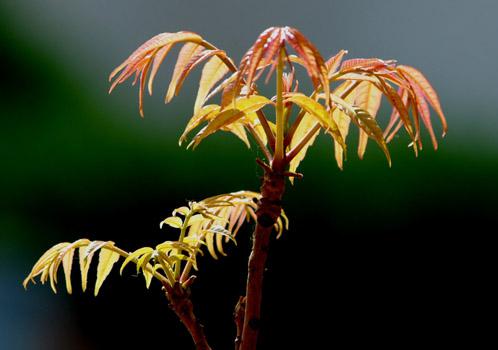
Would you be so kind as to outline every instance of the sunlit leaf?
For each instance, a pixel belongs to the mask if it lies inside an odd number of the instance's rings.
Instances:
[[[144,247],[136,250],[133,253],[129,254],[121,265],[120,269],[120,273],[121,275],[124,270],[124,269],[129,263],[133,261],[133,262],[138,260],[138,258],[144,254],[151,253],[155,250],[149,247]]]
[[[99,241],[92,241],[88,246],[79,248],[79,259],[81,275],[82,289],[84,291],[86,291],[87,285],[87,277],[91,262],[96,251],[100,249],[105,246],[107,242]]]
[[[166,224],[172,227],[177,228],[181,228],[183,224],[183,222],[181,218],[174,216],[167,218],[160,223],[160,227],[161,229],[163,225]]]
[[[385,141],[383,135],[382,131],[373,117],[366,111],[360,108],[353,106],[339,97],[331,93],[331,98],[334,103],[346,114],[350,117],[352,121],[367,133],[369,137],[373,138],[377,143],[380,147],[384,153],[390,165],[391,164],[391,160],[389,152]]]
[[[380,84],[378,86],[382,90],[384,94],[388,99],[388,100],[397,111],[402,122],[409,135],[413,142],[415,142],[415,136],[413,132],[413,129],[408,110],[404,102],[401,98],[396,90],[390,85],[386,83],[381,79],[379,80]]]
[[[148,83],[148,90],[150,95],[152,95],[153,91],[153,83],[157,74],[159,68],[163,61],[170,51],[173,46],[173,44],[168,44],[158,50],[154,57],[153,61],[150,75]]]
[[[339,67],[341,63],[343,58],[348,52],[347,50],[340,50],[337,54],[328,59],[325,63],[326,66],[328,71],[328,78],[330,79],[332,75],[336,72]]]
[[[167,92],[165,99],[166,103],[171,101],[172,97],[176,95],[178,91],[178,87],[181,75],[184,70],[186,66],[193,57],[203,51],[204,47],[196,43],[186,43],[182,48],[179,53],[178,57],[169,86]]]
[[[371,117],[375,119],[381,103],[382,96],[382,92],[376,86],[376,85],[370,82],[363,82],[355,89],[355,99],[354,104],[358,107],[368,112]],[[360,130],[359,136],[358,153],[361,160],[364,155],[367,146],[368,138],[368,134],[364,130]]]
[[[197,134],[192,142],[195,147],[206,137],[220,129],[235,122],[247,114],[252,113],[271,103],[271,101],[264,96],[255,95],[245,98],[241,98],[235,101],[234,106],[235,108],[226,109],[222,111],[210,121],[208,125]]]
[[[176,208],[172,213],[173,216],[176,216],[177,212],[178,213],[184,216],[188,215],[190,212],[191,211],[189,207],[183,206],[182,207]]]
[[[96,279],[94,295],[97,296],[100,289],[104,281],[107,277],[111,271],[114,264],[119,260],[120,256],[119,254],[109,249],[104,248],[100,250],[98,267],[97,268],[97,279]]]
[[[184,67],[178,79],[175,90],[175,95],[177,95],[183,84],[186,78],[191,72],[194,68],[206,60],[214,56],[223,57],[226,59],[225,52],[221,50],[201,50],[201,51],[191,57],[191,58],[188,62]]]
[[[439,116],[443,127],[443,137],[447,130],[447,122],[441,107],[438,96],[435,90],[425,76],[421,72],[414,68],[409,66],[400,65],[396,68],[406,74],[418,84],[418,86],[422,91],[429,103]]]
[[[202,106],[205,102],[208,94],[215,85],[218,82],[226,75],[229,70],[225,63],[216,56],[209,59],[209,61],[205,65],[202,71],[201,77],[199,83],[199,88],[195,102],[194,107],[194,114],[197,114]]]
[[[73,262],[74,254],[74,249],[70,249],[64,256],[62,261],[65,278],[66,287],[68,294],[72,294],[71,275],[72,266]]]
[[[316,119],[322,126],[325,130],[325,132],[330,133],[335,141],[337,141],[343,148],[345,152],[346,149],[346,145],[344,141],[337,125],[333,119],[330,114],[323,105],[309,97],[303,94],[299,93],[290,93],[285,95],[285,100],[289,102],[295,103]]]
[[[310,129],[317,123],[317,118],[310,114],[311,113],[306,113],[298,126],[295,131],[289,146],[289,149],[292,149],[298,145]],[[315,133],[314,135],[290,162],[289,167],[289,172],[296,172],[299,165],[304,158],[309,147],[312,146],[315,140],[319,133]],[[290,178],[291,183],[293,183],[294,179]]]
[[[189,121],[184,131],[179,140],[180,146],[184,141],[190,132],[204,122],[212,119],[219,114],[221,107],[218,105],[208,105],[201,108]]]
[[[385,61],[377,58],[353,58],[355,59],[350,59],[343,62],[341,67],[341,71],[345,71],[357,69],[362,68],[360,69],[365,69],[372,70],[384,68],[391,66],[396,62],[392,60]]]

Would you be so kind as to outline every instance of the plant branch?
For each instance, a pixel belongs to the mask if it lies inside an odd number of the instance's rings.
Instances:
[[[273,231],[275,222],[281,214],[281,201],[285,188],[285,177],[281,172],[267,171],[266,170],[261,188],[262,197],[259,203],[256,213],[257,217],[257,221],[253,236],[253,245],[248,264],[248,274],[246,290],[246,304],[240,350],[252,350],[256,349],[258,335],[259,333],[261,304],[262,298],[263,275],[268,254],[270,238]]]
[[[276,71],[276,135],[276,139],[274,159],[275,167],[281,169],[283,164],[284,156],[284,144],[285,122],[284,110],[283,101],[283,86],[284,50],[280,49]]]
[[[166,295],[169,302],[169,306],[176,314],[178,316],[189,332],[193,340],[197,350],[211,350],[204,333],[203,327],[197,319],[193,311],[193,307],[188,290],[182,287],[180,283],[175,283],[172,287],[168,284],[163,284]]]
[[[268,162],[271,163],[272,161],[272,157],[269,151],[263,141],[256,132],[254,128],[249,124],[245,125],[252,135],[256,141],[260,149],[261,149],[265,156]]]
[[[268,140],[268,144],[269,144],[271,149],[275,151],[275,138],[272,131],[267,119],[263,111],[261,110],[257,110],[256,114],[260,123],[261,124],[266,135]]]
[[[307,133],[299,143],[292,149],[288,152],[286,156],[286,160],[290,162],[301,150],[315,134],[319,131],[321,127],[319,123],[316,123]]]

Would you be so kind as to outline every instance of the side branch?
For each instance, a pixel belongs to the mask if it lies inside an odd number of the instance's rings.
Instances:
[[[267,119],[263,111],[259,109],[256,113],[258,119],[261,124],[266,135],[268,140],[268,142],[272,150],[275,150],[275,138],[272,131]]]
[[[175,285],[171,286],[165,283],[163,285],[170,307],[176,314],[189,332],[193,340],[197,350],[212,350],[208,343],[203,330],[203,326],[198,321],[193,311],[193,306],[188,290],[182,287],[180,283],[176,283]]]

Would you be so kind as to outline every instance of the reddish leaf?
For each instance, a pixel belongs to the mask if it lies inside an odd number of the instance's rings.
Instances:
[[[446,119],[442,110],[437,94],[432,86],[425,76],[419,71],[413,67],[400,65],[396,68],[400,71],[406,74],[416,83],[423,93],[432,107],[436,111],[440,118],[441,122],[443,126],[443,137],[447,131],[447,124]]]
[[[156,54],[153,60],[151,73],[149,79],[148,86],[149,94],[152,95],[153,87],[153,82],[157,73],[158,70],[163,61],[173,46],[173,44],[168,44],[161,48]]]
[[[201,53],[205,48],[195,43],[186,43],[182,48],[179,53],[178,57],[169,86],[167,92],[165,99],[166,103],[170,102],[173,97],[178,93],[178,87],[182,73],[193,57]]]
[[[169,44],[173,44],[181,42],[189,42],[201,43],[203,38],[195,33],[183,31],[175,33],[162,33],[155,36],[147,41],[137,49],[120,65],[113,70],[109,77],[109,81],[111,81],[117,73],[127,66],[133,66],[139,61],[148,53],[149,53],[155,49],[162,47]]]
[[[357,58],[353,59],[350,59],[343,62],[341,67],[341,71],[345,71],[357,69],[377,70],[383,68],[392,67],[395,61],[391,60],[386,61],[376,58]]]
[[[341,63],[343,58],[348,52],[347,50],[340,50],[337,54],[328,59],[325,63],[328,71],[328,78],[330,79],[332,75],[336,72],[339,67]]]

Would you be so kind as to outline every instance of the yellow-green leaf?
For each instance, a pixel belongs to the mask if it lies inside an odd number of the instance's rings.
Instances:
[[[338,142],[346,152],[346,145],[341,134],[337,125],[331,116],[329,111],[327,111],[325,107],[318,102],[307,96],[301,93],[288,93],[285,98],[287,102],[291,102],[296,104],[308,113],[317,119],[317,120],[325,130],[326,132],[331,134],[334,140]]]
[[[162,228],[163,224],[167,224],[172,227],[177,228],[181,228],[183,224],[183,222],[181,218],[174,216],[167,218],[160,223],[160,228]]]
[[[205,241],[209,252],[212,257],[216,260],[218,259],[218,257],[216,253],[216,250],[214,246],[214,233],[209,231],[205,233]]]
[[[209,124],[196,135],[193,141],[194,148],[206,137],[222,128],[235,122],[247,114],[255,112],[267,105],[272,103],[269,99],[263,96],[255,95],[251,95],[253,96],[240,98],[235,101],[234,104],[230,104],[230,108],[221,111],[216,117],[211,120]]]
[[[94,253],[99,249],[100,249],[107,244],[107,242],[97,241],[92,241],[88,246],[79,248],[79,259],[81,275],[82,289],[84,291],[86,291],[87,283],[87,277],[89,269]]]
[[[391,165],[391,160],[389,152],[381,130],[376,121],[372,118],[368,112],[360,108],[355,107],[339,97],[331,93],[331,98],[334,103],[346,114],[350,117],[352,121],[362,129],[371,137],[375,140],[380,147],[384,153],[390,165]]]
[[[121,275],[123,271],[126,266],[132,261],[136,262],[137,258],[142,255],[145,254],[150,253],[154,251],[152,248],[148,247],[144,247],[138,249],[132,253],[128,255],[129,256],[125,259],[120,268],[120,273]]]
[[[317,121],[315,117],[308,113],[305,113],[300,123],[296,129],[293,136],[289,146],[289,151],[298,145],[303,138],[311,128],[313,128]],[[290,162],[289,167],[289,172],[296,172],[297,169],[300,163],[304,158],[309,147],[312,146],[315,140],[319,133],[317,131],[306,144],[297,154]],[[288,178],[292,184],[295,179],[293,177]]]
[[[64,256],[62,261],[65,278],[66,288],[68,293],[72,295],[71,274],[72,266],[74,254],[74,249],[70,249]]]
[[[196,99],[194,107],[194,114],[197,114],[204,103],[209,92],[217,82],[221,80],[223,77],[229,70],[225,63],[220,59],[216,56],[210,59],[205,65],[202,71],[201,77],[199,83],[199,88]]]
[[[350,118],[343,112],[339,108],[335,108],[332,114],[333,118],[337,125],[343,138],[345,143],[349,132],[350,122]],[[344,155],[343,149],[338,142],[334,140],[334,155],[338,166],[341,170],[343,169]],[[341,96],[350,85],[351,87],[351,82],[347,81],[337,87],[333,92],[336,96]],[[353,103],[355,94],[349,93],[344,99],[349,103]]]
[[[344,113],[338,109],[333,110],[333,116],[334,120],[337,124],[341,134],[344,140],[347,138],[349,130],[350,122],[350,118]],[[334,152],[335,158],[338,166],[342,171],[343,167],[343,149],[334,139]]]
[[[148,289],[149,289],[152,279],[153,275],[154,274],[150,272],[146,269],[143,269],[142,271],[145,281],[147,290]],[[156,265],[155,267],[154,265],[153,271],[155,272],[157,269]]]
[[[246,132],[242,123],[237,122],[232,124],[225,127],[228,131],[232,133],[236,136],[249,148],[250,148],[250,143]]]
[[[181,145],[191,131],[197,127],[202,123],[210,120],[214,118],[220,112],[221,106],[212,104],[214,105],[208,105],[203,107],[197,112],[194,115],[189,121],[184,131],[179,140],[179,144]]]
[[[172,212],[173,216],[176,216],[176,213],[179,213],[184,216],[188,215],[190,212],[190,208],[186,207],[187,206],[183,206],[178,208],[177,208]]]
[[[102,248],[99,255],[99,261],[97,269],[97,279],[96,279],[94,295],[97,296],[100,289],[104,281],[107,277],[112,269],[113,265],[119,260],[120,256],[119,254],[111,250],[106,248]]]
[[[198,214],[191,216],[189,220],[188,221],[188,227],[189,227],[205,220],[203,216],[204,215]]]

